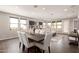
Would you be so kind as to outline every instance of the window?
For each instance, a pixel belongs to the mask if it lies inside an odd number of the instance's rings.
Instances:
[[[48,23],[48,26],[51,27],[51,23]]]
[[[56,23],[53,23],[53,28],[56,29]]]
[[[26,29],[26,20],[20,20],[20,28],[24,30]]]
[[[62,28],[62,22],[57,22],[57,28],[60,29]]]
[[[20,20],[17,18],[10,18],[10,28],[11,30],[18,29],[25,30],[26,28],[26,24],[27,26],[26,21],[27,20],[20,19]]]
[[[43,25],[46,25],[46,23],[43,23]]]
[[[52,28],[55,29],[56,29],[56,22],[52,22]]]
[[[10,18],[10,29],[18,29],[18,23],[19,23],[17,18]]]
[[[62,28],[62,22],[60,21],[53,21],[52,24],[52,29],[58,30]]]
[[[43,23],[43,28],[47,27],[46,26],[46,23]]]
[[[49,26],[51,26],[51,23],[48,23]]]

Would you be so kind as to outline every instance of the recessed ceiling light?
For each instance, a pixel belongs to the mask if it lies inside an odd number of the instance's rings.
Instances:
[[[68,11],[68,9],[64,9],[64,11]]]
[[[42,8],[44,10],[47,8]]]

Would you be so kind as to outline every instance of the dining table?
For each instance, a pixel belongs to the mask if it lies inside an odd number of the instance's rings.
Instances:
[[[45,34],[33,33],[27,33],[27,37],[32,40],[37,42],[43,40],[44,40]]]

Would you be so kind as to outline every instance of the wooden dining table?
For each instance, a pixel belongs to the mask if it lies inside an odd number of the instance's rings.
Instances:
[[[28,34],[26,34],[28,38],[29,42],[39,43],[42,44],[43,39],[44,41],[45,34],[33,33],[25,32]],[[29,51],[31,51],[35,53],[40,52],[38,53],[42,52],[42,50],[38,48],[38,47],[34,45],[33,47],[29,48]]]
[[[27,33],[28,38],[29,38],[35,41],[39,41],[44,40],[45,34],[33,33]]]

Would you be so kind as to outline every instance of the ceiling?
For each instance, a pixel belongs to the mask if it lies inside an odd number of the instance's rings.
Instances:
[[[0,11],[6,12],[19,15],[30,17],[39,19],[48,20],[58,19],[62,18],[66,18],[73,17],[77,16],[78,10],[79,5],[78,7],[78,5],[0,5]]]

